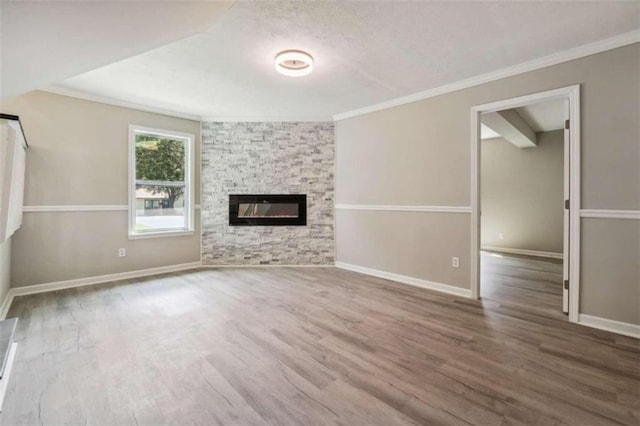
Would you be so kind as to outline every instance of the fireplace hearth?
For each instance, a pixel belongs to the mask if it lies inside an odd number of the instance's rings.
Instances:
[[[229,197],[229,225],[234,226],[306,226],[306,194],[231,194]]]

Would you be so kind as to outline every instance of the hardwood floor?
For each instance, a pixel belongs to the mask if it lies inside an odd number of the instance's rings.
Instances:
[[[483,299],[497,302],[501,304],[511,306],[517,309],[545,314],[555,318],[566,319],[566,315],[562,313],[562,299],[563,267],[562,260],[527,256],[512,255],[490,252],[482,252],[481,261],[481,295]]]
[[[286,424],[295,425],[514,424],[637,425],[640,418],[640,346],[637,340],[572,324],[545,309],[521,309],[527,299],[509,301],[506,292],[496,290],[481,301],[467,300],[333,268],[241,268],[204,270],[16,298],[9,315],[20,317],[17,359],[0,421],[4,425],[29,424]],[[513,279],[495,271],[496,279],[509,283],[545,265],[528,265],[523,260],[520,267],[508,263]],[[500,258],[490,259],[496,271]]]

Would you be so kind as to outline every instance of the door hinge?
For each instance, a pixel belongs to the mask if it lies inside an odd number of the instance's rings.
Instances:
[[[568,199],[564,201],[564,208],[567,210],[569,210],[570,206],[570,202]]]
[[[569,290],[569,280],[564,280],[564,289]]]
[[[566,130],[570,129],[570,120],[565,120],[565,129],[568,129]]]

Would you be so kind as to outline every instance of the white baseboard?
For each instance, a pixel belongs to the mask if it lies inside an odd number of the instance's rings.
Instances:
[[[18,342],[13,342],[10,347],[7,362],[5,366],[3,377],[0,380],[0,411],[1,413],[9,382],[14,363],[17,350]]]
[[[574,60],[605,51],[636,43],[640,40],[640,32],[635,30],[630,32],[621,34],[610,38],[579,46],[521,63],[492,71],[484,74],[473,76],[469,78],[390,100],[333,115],[334,121],[338,121],[422,100],[503,79],[562,63]]]
[[[458,296],[469,298],[471,297],[471,293],[470,289],[466,289],[416,278],[388,272],[351,264],[342,262],[336,262],[335,267],[360,273],[386,279],[418,287]]]
[[[482,246],[480,250],[487,251],[491,251],[507,253],[512,254],[524,255],[538,257],[550,258],[559,259],[563,259],[563,253],[552,252],[540,251],[521,249],[507,248],[491,246]]]
[[[84,286],[93,285],[121,280],[130,279],[200,268],[240,268],[263,267],[334,267],[394,281],[422,288],[463,297],[471,298],[471,290],[444,284],[365,267],[337,261],[334,265],[202,265],[199,261],[182,264],[84,278],[12,288],[8,291],[0,307],[0,319],[5,319],[12,302],[15,297]],[[640,325],[621,322],[585,314],[579,314],[578,324],[627,336],[640,339]]]
[[[11,293],[11,289],[9,289],[9,290],[5,296],[5,297],[0,306],[0,320],[4,320],[5,319],[10,307],[13,300],[13,296]]]
[[[201,267],[204,268],[214,269],[217,268],[275,268],[279,267],[284,268],[315,268],[336,267],[333,263],[329,264],[265,264],[219,264],[221,265],[213,264],[202,264]]]
[[[187,263],[132,271],[69,280],[18,287],[14,287],[9,290],[0,309],[0,319],[5,319],[14,297],[48,292],[64,289],[100,284],[115,281],[137,278],[198,268],[202,266],[200,262]]]
[[[128,279],[138,278],[166,273],[176,272],[198,268],[232,268],[265,267],[334,267],[334,264],[322,265],[204,265],[200,262],[193,262],[154,268],[103,275],[62,281],[11,288],[0,306],[0,319],[5,319],[7,315],[12,302],[15,297],[48,292],[58,290],[99,284]]]
[[[615,333],[638,339],[640,339],[640,325],[622,322],[608,319],[585,314],[579,314],[578,324],[590,327]]]

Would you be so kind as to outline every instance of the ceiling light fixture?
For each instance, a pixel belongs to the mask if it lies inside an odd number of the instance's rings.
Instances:
[[[307,75],[311,73],[313,69],[313,57],[304,51],[296,50],[286,50],[277,54],[275,58],[275,69],[281,74],[294,77]]]

